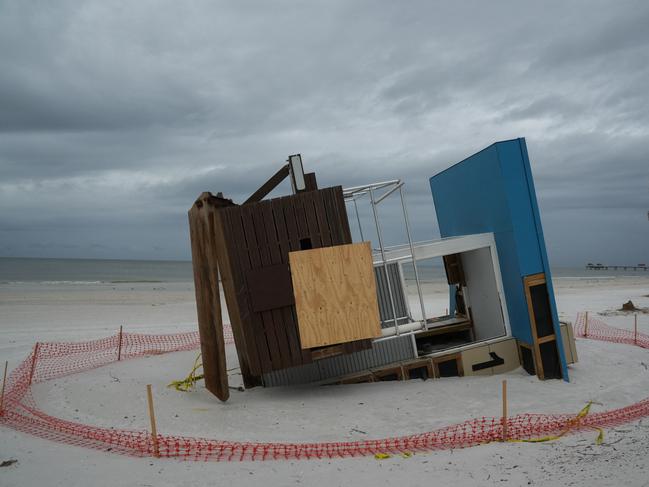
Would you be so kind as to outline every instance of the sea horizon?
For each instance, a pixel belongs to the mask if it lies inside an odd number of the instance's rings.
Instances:
[[[191,260],[170,260],[59,258],[13,257],[0,257],[0,283],[5,285],[24,282],[48,284],[64,284],[139,283],[188,282],[193,281],[193,274]],[[554,279],[572,278],[577,279],[604,279],[631,277],[645,277],[649,279],[649,271],[635,270],[589,270],[584,266],[552,266],[551,271]],[[421,281],[437,281],[444,278],[443,266],[428,262],[418,264]],[[406,264],[403,269],[406,280],[414,280],[414,273],[411,266]]]

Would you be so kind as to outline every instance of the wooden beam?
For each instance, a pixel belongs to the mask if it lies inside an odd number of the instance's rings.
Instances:
[[[282,182],[289,174],[289,165],[287,164],[280,169],[270,178],[242,204],[246,204],[260,201],[266,196]]]
[[[6,382],[6,378],[8,365],[8,361],[5,361],[4,372],[3,376],[2,389],[0,393],[0,416],[2,413],[3,406],[4,400],[4,395]]]
[[[314,191],[318,189],[316,174],[313,172],[309,173],[305,173],[304,175],[305,183],[305,187],[304,191]]]
[[[502,384],[502,441],[508,441],[508,413],[507,390],[507,381],[503,379]]]
[[[160,457],[157,430],[153,401],[151,385],[147,384],[146,388],[147,392],[147,396],[148,410],[151,428],[151,436],[153,447],[154,457]]]
[[[31,365],[29,377],[29,385],[31,386],[32,382],[38,355],[40,343],[36,341],[34,348]]]
[[[123,325],[120,325],[120,327],[118,337],[118,355],[117,360],[120,361],[121,359],[122,342],[123,334]]]
[[[198,320],[204,376],[206,388],[221,400],[226,401],[229,397],[229,388],[226,362],[218,276],[218,262],[215,242],[212,216],[213,210],[213,205],[223,200],[215,197],[208,193],[203,193],[197,201],[189,211],[189,222]],[[222,206],[228,205],[223,201]]]

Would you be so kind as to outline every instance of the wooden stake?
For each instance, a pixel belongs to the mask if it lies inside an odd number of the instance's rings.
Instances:
[[[32,381],[38,354],[39,348],[39,342],[36,342],[34,349],[31,367],[29,378],[29,385],[31,385]]]
[[[587,336],[588,334],[588,311],[586,311],[585,314],[585,327],[584,336]]]
[[[120,361],[121,359],[122,340],[123,326],[120,325],[119,333],[118,348],[118,356],[117,360]]]
[[[503,379],[502,384],[502,426],[503,432],[502,441],[507,441],[508,435],[508,418],[507,395],[507,381]]]
[[[155,416],[153,405],[153,401],[151,385],[149,384],[146,386],[147,390],[147,394],[148,408],[150,420],[151,430],[151,435],[153,444],[154,454],[155,458],[160,456],[159,451],[158,439]]]
[[[3,405],[5,388],[7,372],[8,365],[8,361],[5,361],[4,373],[3,377],[2,388],[0,395],[0,416],[2,413],[3,409]]]
[[[637,312],[634,316],[634,343],[637,344]]]

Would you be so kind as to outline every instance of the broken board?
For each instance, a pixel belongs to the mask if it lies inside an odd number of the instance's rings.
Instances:
[[[229,397],[229,390],[219,284],[218,256],[214,233],[209,231],[214,225],[216,209],[230,205],[231,201],[213,196],[209,193],[203,193],[188,212],[189,222],[193,269],[201,350],[205,382],[206,388],[222,401],[226,401]]]
[[[360,243],[300,251],[290,252],[289,257],[301,345],[303,349],[325,346],[381,336],[380,319],[377,298],[375,277],[369,241]]]

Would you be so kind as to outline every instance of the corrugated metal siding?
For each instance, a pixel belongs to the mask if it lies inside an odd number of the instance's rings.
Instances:
[[[274,371],[263,375],[263,382],[266,387],[285,385],[293,385],[324,380],[358,372],[391,363],[416,358],[412,345],[411,336],[404,335],[372,343],[373,348],[350,354],[346,354],[320,360],[310,364]]]
[[[273,371],[269,373],[263,374],[262,378],[264,386],[269,387],[288,385],[294,385],[315,382],[321,380],[321,374],[317,362],[312,362],[314,363]]]
[[[386,278],[385,268],[381,265],[374,268],[377,287],[377,294],[382,328],[389,328],[394,326],[394,316],[390,299],[390,294]],[[408,315],[408,308],[406,302],[406,298],[399,272],[398,263],[388,264],[388,272],[398,324],[402,324],[411,321]]]

